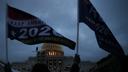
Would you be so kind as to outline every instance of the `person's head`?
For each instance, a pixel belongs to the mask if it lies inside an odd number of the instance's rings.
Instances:
[[[74,63],[75,63],[79,64],[80,62],[80,56],[77,54],[75,54],[74,61],[73,59]]]

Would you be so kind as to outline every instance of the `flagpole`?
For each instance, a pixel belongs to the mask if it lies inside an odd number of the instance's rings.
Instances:
[[[6,1],[5,5],[6,11],[5,9],[6,13],[5,16],[6,14],[5,18],[6,16],[5,21],[5,42],[6,54],[6,62],[8,63],[9,62],[8,53],[8,31],[7,22],[8,10],[7,4],[7,0]]]
[[[75,45],[77,45],[76,50],[76,54],[79,54],[79,8],[78,10],[79,6],[79,0],[77,0],[77,39],[76,40],[77,44]]]

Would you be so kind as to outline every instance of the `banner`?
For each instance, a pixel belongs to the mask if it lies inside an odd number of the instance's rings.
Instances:
[[[105,50],[111,53],[112,54],[117,55],[115,56],[124,55],[124,53],[120,45],[115,38],[110,30],[105,23],[96,10],[89,0],[79,0],[79,6],[78,4],[79,8],[78,6],[79,10],[79,22],[84,22],[86,24],[95,32],[98,44],[100,45],[98,46]]]
[[[17,9],[10,6],[8,6],[8,17],[7,21],[8,27],[8,37],[11,39],[15,39],[24,43],[25,44],[34,45],[32,44],[47,43],[55,43],[64,45],[69,47],[69,48],[74,50],[75,48],[75,42],[73,42],[73,41],[66,38],[60,34],[58,33],[49,26],[44,22],[38,18],[30,14],[23,11]]]

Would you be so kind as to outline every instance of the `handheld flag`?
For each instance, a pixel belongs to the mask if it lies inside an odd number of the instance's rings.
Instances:
[[[66,38],[60,34],[55,31],[54,29],[49,26],[44,22],[42,21],[38,18],[30,14],[23,11],[17,9],[10,6],[8,6],[8,17],[7,21],[8,27],[8,37],[11,39],[15,39],[25,44],[34,45],[32,44],[47,43],[54,43],[61,44],[67,46],[72,49],[74,50],[75,46],[75,42],[73,42],[73,41]]]
[[[109,52],[114,55],[118,56],[122,56],[125,55],[120,45],[115,38],[110,30],[105,23],[96,10],[89,0],[79,0],[79,22],[83,22],[87,24],[95,33],[97,40],[98,43],[100,48],[101,48]]]

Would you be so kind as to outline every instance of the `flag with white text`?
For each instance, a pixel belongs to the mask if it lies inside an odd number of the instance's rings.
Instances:
[[[8,15],[7,19],[8,29],[8,37],[11,39],[15,39],[25,44],[31,45],[35,44],[44,43],[55,43],[64,45],[69,47],[69,48],[74,50],[75,46],[75,42],[66,38],[60,34],[55,31],[54,29],[49,26],[44,22],[38,18],[28,13],[13,7],[9,6],[8,7]]]

